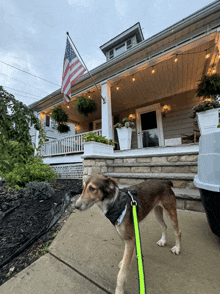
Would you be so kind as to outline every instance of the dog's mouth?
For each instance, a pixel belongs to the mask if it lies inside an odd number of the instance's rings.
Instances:
[[[95,202],[93,201],[81,202],[80,199],[77,201],[76,200],[75,208],[80,211],[84,211],[90,208]]]

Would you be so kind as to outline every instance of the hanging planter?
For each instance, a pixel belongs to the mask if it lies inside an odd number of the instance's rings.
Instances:
[[[218,95],[220,95],[220,74],[217,74],[217,73],[210,76],[204,76],[202,80],[200,82],[197,89],[197,93],[196,91],[198,97],[210,98],[213,100],[217,100]]]
[[[57,130],[60,133],[68,133],[66,132],[70,131],[70,127],[66,124],[65,123],[67,122],[68,118],[67,114],[62,110],[62,108],[57,107],[52,110],[51,118],[55,120],[58,123]]]
[[[80,98],[79,96],[75,106],[78,112],[83,115],[88,116],[88,114],[93,113],[97,110],[97,105],[95,101],[87,98],[88,97],[81,96]]]

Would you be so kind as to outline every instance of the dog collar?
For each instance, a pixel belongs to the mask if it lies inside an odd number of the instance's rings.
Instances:
[[[109,204],[107,208],[107,213],[106,211],[105,215],[110,221],[113,225],[120,225],[123,220],[124,217],[127,209],[127,204],[129,200],[129,196],[123,191],[119,191],[118,197],[116,199],[113,204]]]

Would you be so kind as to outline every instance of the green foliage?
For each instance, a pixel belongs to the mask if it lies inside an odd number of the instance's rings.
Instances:
[[[1,174],[1,176],[10,186],[14,187],[17,185],[21,187],[24,187],[26,183],[33,182],[42,182],[46,181],[50,182],[56,179],[57,178],[56,174],[54,170],[50,169],[48,164],[43,164],[42,158],[36,157],[35,158],[31,158],[26,161],[26,163],[19,162],[15,163],[13,169],[7,173]]]
[[[124,118],[121,123],[118,123],[114,125],[115,128],[119,128],[124,127],[128,128],[129,127],[134,127],[135,125],[136,124],[127,118]]]
[[[4,90],[2,86],[0,86],[0,172],[3,172],[2,167],[6,164],[8,167],[8,156],[13,151],[14,158],[17,158],[17,162],[23,161],[28,155],[29,151],[29,147],[31,144],[31,140],[29,123],[31,122],[36,130],[39,130],[40,136],[39,135],[40,143],[38,150],[39,151],[41,147],[42,143],[45,139],[42,128],[38,119],[30,109],[25,105],[21,102],[15,99],[13,95]],[[12,151],[9,145],[8,145],[10,141],[16,141],[21,145],[14,146]],[[4,156],[2,155],[4,152]]]
[[[88,116],[88,114],[95,112],[97,109],[97,105],[95,101],[87,98],[88,97],[85,97],[81,96],[80,98],[79,96],[75,105],[77,110],[80,114],[82,114],[86,116]]]
[[[114,146],[114,145],[118,143],[116,142],[111,142],[113,141],[105,138],[107,137],[103,136],[99,136],[92,132],[91,132],[87,134],[82,138],[86,140],[84,141],[87,142],[92,141],[101,143]]]
[[[70,131],[70,127],[66,124],[64,123],[67,122],[68,118],[67,114],[62,110],[62,108],[57,107],[52,110],[51,118],[55,120],[58,124],[57,129],[58,132],[62,133],[66,133]]]
[[[51,118],[55,120],[58,123],[67,122],[68,118],[67,114],[62,110],[62,108],[57,107],[52,110]]]
[[[70,131],[70,127],[68,125],[64,124],[58,124],[57,128],[58,132],[62,133],[66,133]]]
[[[6,173],[12,170],[14,167],[16,163],[26,163],[29,157],[30,158],[34,156],[34,146],[30,145],[25,146],[23,142],[19,143],[14,141],[4,142],[5,147],[0,154],[0,173]]]
[[[219,108],[220,106],[220,102],[216,100],[212,100],[210,101],[204,101],[201,103],[197,105],[192,108],[192,111],[189,116],[191,118],[195,118],[196,116],[196,112],[200,112],[216,108]]]
[[[210,76],[205,75],[200,82],[197,89],[197,96],[199,97],[203,96],[205,98],[211,98],[216,99],[216,95],[220,95],[220,74],[217,73]]]
[[[216,127],[219,128],[220,128],[220,124]]]

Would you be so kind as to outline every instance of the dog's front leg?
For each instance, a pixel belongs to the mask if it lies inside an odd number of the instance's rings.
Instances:
[[[117,278],[117,284],[115,294],[124,294],[126,279],[128,272],[129,266],[131,262],[132,257],[134,250],[135,243],[134,239],[130,239],[132,240],[125,240],[125,248],[123,258],[120,264],[120,269]]]

